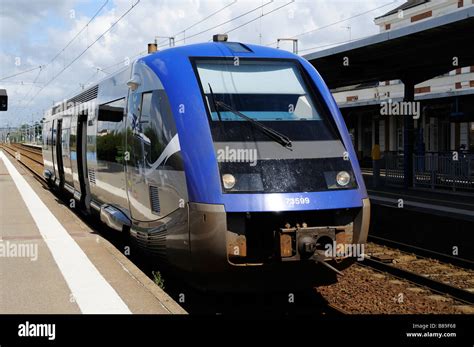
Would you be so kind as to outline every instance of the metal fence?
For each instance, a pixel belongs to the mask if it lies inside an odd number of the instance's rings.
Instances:
[[[403,185],[404,179],[404,171],[403,158],[403,154],[398,152],[390,152],[386,151],[384,154],[385,174],[385,183],[389,185]]]
[[[440,188],[456,190],[474,190],[474,154],[470,153],[455,153],[449,152],[445,153],[437,152],[428,152],[423,155],[413,155],[413,183],[414,187],[419,187],[435,189]],[[402,185],[404,177],[403,170],[403,154],[396,152],[385,152],[386,185]]]
[[[474,154],[462,153],[426,153],[424,156],[414,155],[414,186],[423,187],[428,187],[433,189],[438,188],[449,188],[453,190],[462,189],[474,190]]]

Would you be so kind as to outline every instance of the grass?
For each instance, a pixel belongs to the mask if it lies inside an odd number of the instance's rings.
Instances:
[[[164,282],[165,282],[163,278],[162,277],[161,273],[158,271],[152,271],[153,279],[156,285],[158,285],[161,289],[165,289]]]

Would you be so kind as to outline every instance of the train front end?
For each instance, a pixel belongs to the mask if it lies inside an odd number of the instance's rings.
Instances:
[[[269,287],[317,285],[334,281],[338,271],[363,255],[369,224],[370,205],[355,153],[346,126],[330,92],[315,69],[301,57],[279,50],[237,43],[221,42],[184,47],[162,52],[159,59],[151,63],[162,79],[174,108],[188,190],[190,262],[194,279],[204,286],[224,284],[235,289],[250,289],[259,286]],[[168,70],[173,65],[181,68]]]

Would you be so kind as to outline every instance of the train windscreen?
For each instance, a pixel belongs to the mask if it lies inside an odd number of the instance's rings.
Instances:
[[[208,111],[209,122],[221,174],[231,173],[237,183],[230,189],[224,189],[224,193],[263,192],[297,192],[355,188],[356,183],[346,151],[331,115],[319,95],[302,70],[297,61],[287,60],[235,59],[195,59],[195,67]],[[343,186],[338,185],[335,178],[340,171],[346,171],[350,176],[350,184]]]

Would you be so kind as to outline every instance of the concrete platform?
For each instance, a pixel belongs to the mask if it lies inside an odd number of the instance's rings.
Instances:
[[[17,163],[7,154],[0,151],[0,314],[55,314],[102,313],[127,314],[131,313],[150,314],[185,314],[186,312],[114,246],[90,228],[65,205],[57,201],[56,197],[46,189],[26,170]]]

